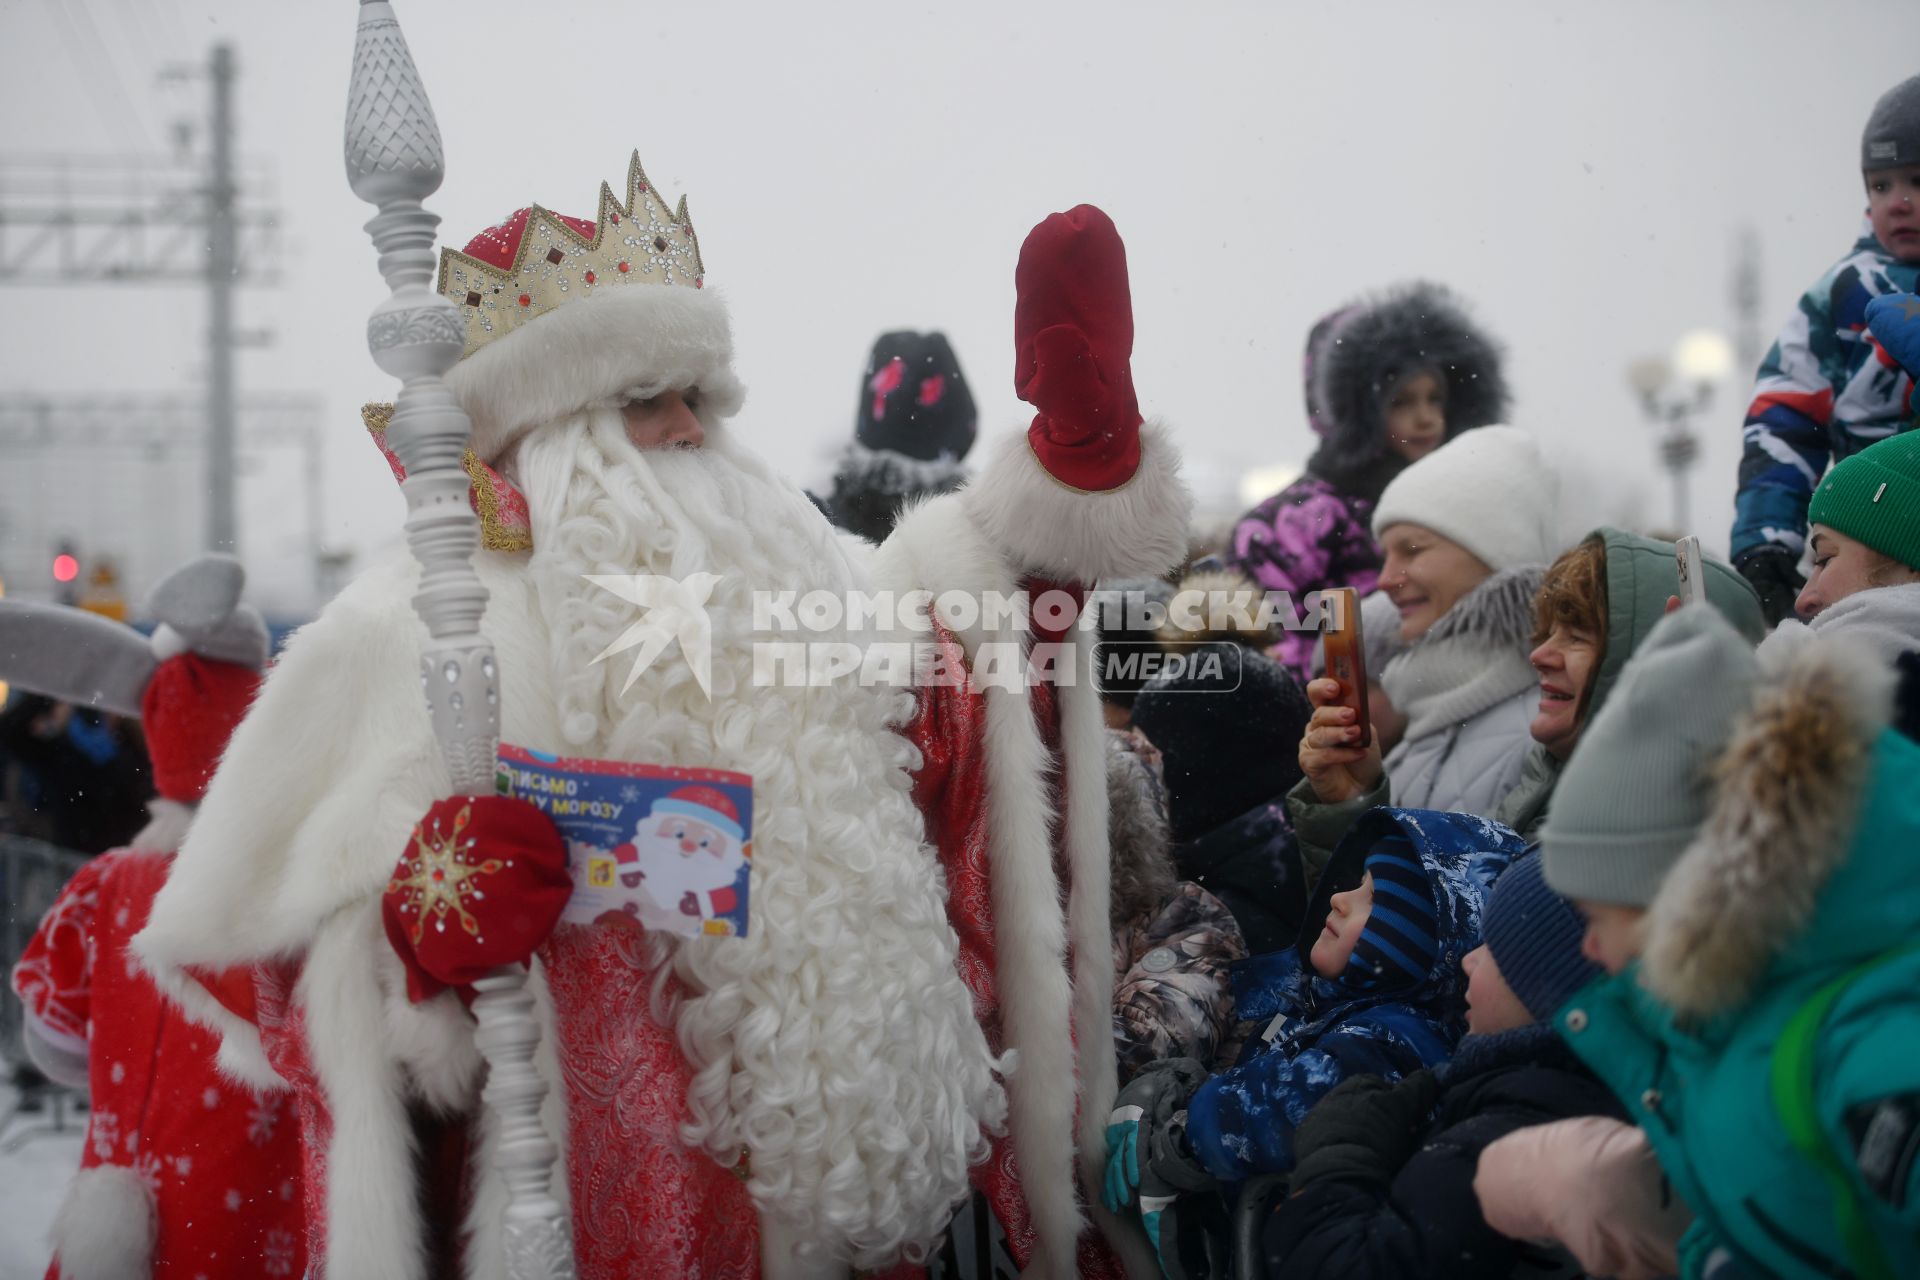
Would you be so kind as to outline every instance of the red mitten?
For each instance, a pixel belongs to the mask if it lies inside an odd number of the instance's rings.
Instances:
[[[555,926],[572,891],[564,840],[549,816],[529,803],[498,796],[453,796],[436,802],[416,826],[384,894],[382,915],[388,938],[406,968],[410,1000],[423,1001],[450,987],[461,989],[498,966],[526,962]]]
[[[1016,392],[1038,410],[1028,433],[1036,457],[1053,478],[1075,489],[1101,493],[1127,484],[1139,466],[1141,420],[1130,371],[1133,323],[1124,245],[1112,221],[1095,206],[1081,205],[1065,213],[1052,214],[1029,233],[1016,266]]]
[[[188,651],[159,663],[142,697],[143,727],[152,764],[155,790],[164,798],[191,805],[199,803],[233,733],[246,714],[258,690],[262,674],[249,666],[212,659]]]

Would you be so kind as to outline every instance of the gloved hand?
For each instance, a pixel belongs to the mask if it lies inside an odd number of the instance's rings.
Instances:
[[[1117,1097],[1107,1127],[1108,1160],[1102,1201],[1115,1214],[1137,1206],[1150,1239],[1165,1260],[1161,1227],[1161,1216],[1181,1193],[1214,1188],[1215,1181],[1193,1154],[1185,1139],[1186,1103],[1208,1076],[1199,1063],[1188,1058],[1151,1063]]]
[[[1910,293],[1884,295],[1869,302],[1866,311],[1866,323],[1873,337],[1887,353],[1906,370],[1910,377],[1920,378],[1920,298]]]
[[[1433,1071],[1423,1069],[1394,1084],[1377,1075],[1359,1075],[1341,1083],[1318,1102],[1299,1125],[1294,1136],[1295,1166],[1291,1188],[1295,1194],[1317,1181],[1330,1178],[1373,1182],[1390,1180],[1417,1149],[1438,1093]]]
[[[1047,471],[1056,477],[1069,476],[1074,487],[1098,492],[1118,488],[1131,479],[1139,464],[1141,416],[1130,373],[1133,321],[1124,245],[1110,218],[1095,206],[1083,205],[1049,216],[1027,235],[1016,268],[1016,394],[1037,409],[1028,440]]]
[[[525,962],[553,930],[572,891],[564,839],[548,815],[527,802],[496,796],[452,796],[434,803],[415,827],[384,894],[382,914],[387,937],[406,968],[409,998],[418,1003],[450,987],[462,989],[497,966]]]
[[[1768,544],[1748,549],[1735,559],[1735,567],[1755,589],[1759,596],[1764,616],[1770,627],[1794,615],[1794,602],[1806,583],[1797,570],[1798,556],[1784,547]]]

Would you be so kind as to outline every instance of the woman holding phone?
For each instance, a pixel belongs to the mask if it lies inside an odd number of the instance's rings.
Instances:
[[[1396,606],[1403,649],[1376,678],[1408,725],[1385,761],[1396,805],[1488,813],[1519,779],[1540,679],[1529,663],[1534,601],[1546,564],[1555,553],[1554,514],[1559,485],[1527,431],[1496,425],[1463,436],[1406,469],[1384,492],[1374,515],[1374,530],[1386,555],[1378,587]]]
[[[1531,839],[1543,825],[1561,768],[1634,653],[1667,610],[1678,585],[1674,544],[1603,526],[1554,559],[1533,602],[1530,664],[1535,675],[1526,748],[1517,782],[1490,808],[1475,810]],[[1288,797],[1309,890],[1337,844],[1363,812],[1381,804],[1407,804],[1389,753],[1384,767],[1378,748],[1356,746],[1352,719],[1335,680],[1311,682],[1306,691],[1315,708],[1298,753],[1304,777]],[[1725,563],[1707,559],[1699,576],[1707,604],[1723,615],[1747,640],[1757,642],[1765,632],[1756,590]]]

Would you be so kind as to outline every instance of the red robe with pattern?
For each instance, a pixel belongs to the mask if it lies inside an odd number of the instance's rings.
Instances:
[[[691,1073],[669,1024],[654,1016],[650,995],[654,980],[641,930],[562,923],[539,950],[559,1030],[556,1049],[567,1101],[566,1154],[575,1258],[579,1280],[622,1280],[636,1276],[699,1277],[703,1280],[754,1280],[760,1269],[758,1220],[743,1179],[682,1142],[678,1129],[689,1117],[686,1099]],[[304,1129],[309,1251],[316,1259],[326,1256],[325,1193],[332,1124],[323,1084],[311,1061],[303,1011],[293,996],[299,968],[256,966],[249,989],[214,979],[206,984],[229,1010],[257,1026],[268,1062],[292,1085]],[[451,1279],[460,1275],[456,1224],[466,1218],[466,1133],[435,1133],[440,1149],[429,1156],[433,1274]]]
[[[290,1094],[260,1094],[225,1079],[215,1067],[219,1035],[187,1020],[138,968],[126,944],[143,926],[172,860],[171,854],[121,849],[91,860],[70,880],[39,927],[11,977],[35,1032],[55,1046],[87,1055],[91,1110],[81,1168],[114,1165],[132,1169],[153,1189],[158,1218],[152,1272],[155,1277],[250,1279],[302,1275],[306,1256],[301,1189],[301,1143]],[[47,1275],[59,1276],[57,1258]]]
[[[975,1013],[996,1056],[1006,1050],[996,985],[986,797],[986,711],[983,690],[971,685],[930,684],[919,687],[916,712],[905,732],[923,756],[913,793],[926,821],[928,840],[937,848],[949,887],[948,915],[958,937],[960,973],[973,995]],[[1031,1262],[1035,1235],[1020,1184],[1011,1135],[1004,1133],[993,1138],[990,1158],[974,1170],[974,1180],[1005,1232],[1015,1260],[1024,1270]],[[1079,1239],[1079,1275],[1117,1280],[1125,1274],[1120,1263],[1096,1231],[1089,1229]],[[1044,741],[1057,762],[1060,737],[1057,696],[1052,685],[1042,682],[1029,687],[1028,695]],[[936,621],[934,631],[941,670],[966,672],[966,653],[951,632]],[[1063,884],[1067,882],[1066,863],[1056,842],[1055,866]],[[895,1275],[912,1274],[903,1267]]]
[[[758,1219],[742,1178],[681,1141],[678,1128],[689,1119],[686,1097],[692,1073],[669,1024],[654,1016],[650,995],[654,980],[641,930],[562,923],[539,950],[559,1030],[555,1046],[567,1099],[566,1152],[574,1248],[579,1280],[622,1280],[634,1276],[699,1277],[703,1280],[754,1280],[760,1269]],[[309,1252],[318,1259],[326,1254],[325,1193],[332,1123],[323,1085],[311,1061],[303,1011],[293,995],[299,968],[287,965],[253,969],[250,989],[215,980],[205,983],[230,1011],[257,1026],[270,1065],[293,1086],[304,1130]],[[459,1275],[457,1225],[467,1217],[467,1133],[435,1131],[429,1163],[433,1273],[450,1279]],[[679,988],[670,980],[665,993],[670,999]]]

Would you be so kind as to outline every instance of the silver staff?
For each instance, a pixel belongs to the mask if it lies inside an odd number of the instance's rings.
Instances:
[[[471,430],[468,418],[441,376],[461,358],[465,331],[456,308],[433,289],[436,217],[421,206],[443,181],[444,161],[438,124],[392,8],[381,0],[361,0],[345,133],[345,162],[352,190],[379,210],[366,227],[379,253],[379,268],[393,293],[368,318],[368,345],[378,366],[403,382],[386,438],[405,466],[406,538],[423,571],[415,605],[431,636],[422,651],[422,679],[436,735],[450,770],[454,794],[489,794],[494,785],[499,726],[499,689],[493,649],[478,628],[488,594],[470,564],[481,530],[468,501],[469,476],[462,465]],[[545,1085],[532,1063],[539,1033],[523,969],[507,965],[475,982],[476,1041],[489,1066],[483,1101],[499,1120],[498,1165],[511,1194],[503,1225],[508,1268],[513,1280],[570,1280],[575,1270],[567,1215],[549,1191],[557,1152],[538,1121]]]

